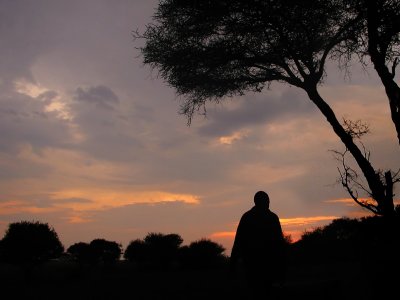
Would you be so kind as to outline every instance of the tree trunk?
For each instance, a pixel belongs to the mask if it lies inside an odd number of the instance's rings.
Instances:
[[[385,172],[385,196],[384,200],[382,204],[382,208],[379,210],[382,210],[384,216],[393,217],[395,216],[395,210],[393,198],[394,197],[393,192],[393,180],[392,175],[390,171]]]
[[[379,175],[372,166],[370,162],[354,142],[352,137],[346,131],[337,119],[332,109],[322,98],[319,94],[316,87],[309,85],[304,88],[306,91],[310,99],[320,110],[332,127],[334,131],[355,159],[363,174],[366,179],[371,192],[371,196],[377,203],[378,213],[381,215],[390,215],[394,213],[393,192],[388,192],[387,188],[390,188],[382,182]],[[391,176],[390,181],[391,183]]]
[[[400,146],[400,89],[394,80],[395,69],[396,65],[394,65],[391,73],[386,65],[386,51],[380,52],[382,45],[384,41],[380,41],[378,30],[379,25],[377,20],[378,4],[376,0],[366,0],[367,7],[367,19],[368,41],[368,51],[372,62],[377,73],[380,78],[382,83],[385,87],[385,91],[389,100],[389,104],[391,112],[391,117],[396,129],[399,144]]]

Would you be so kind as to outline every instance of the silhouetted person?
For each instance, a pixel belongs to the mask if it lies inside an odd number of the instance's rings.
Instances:
[[[255,206],[242,215],[238,226],[231,254],[231,270],[234,270],[239,260],[243,263],[247,285],[252,296],[264,296],[268,294],[273,282],[282,280],[285,272],[285,243],[279,219],[277,215],[269,210],[269,195],[263,191],[260,191],[255,194],[254,199]]]

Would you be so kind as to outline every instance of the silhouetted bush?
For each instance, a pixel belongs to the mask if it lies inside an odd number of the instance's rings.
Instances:
[[[224,253],[225,249],[223,246],[208,239],[200,239],[200,240],[192,242],[189,246],[185,246],[180,249],[180,259],[184,267],[200,269],[216,268],[221,266],[225,263],[227,259]]]
[[[15,263],[28,263],[40,262],[59,257],[63,253],[64,248],[59,239],[57,234],[54,229],[50,227],[47,223],[24,221],[19,221],[21,222],[10,223],[1,243],[1,254],[4,261]]]

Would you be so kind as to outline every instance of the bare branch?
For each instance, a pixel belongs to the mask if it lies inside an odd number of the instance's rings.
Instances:
[[[366,134],[370,133],[370,131],[369,124],[360,120],[358,120],[354,121],[343,118],[343,126],[348,134],[353,138],[355,138],[359,139]]]
[[[395,74],[397,66],[399,62],[398,57],[396,57],[393,62],[392,66],[392,70],[391,75],[393,80],[395,78]]]
[[[347,164],[346,160],[346,156],[349,152],[347,148],[346,150],[342,152],[335,150],[331,150],[334,154],[336,159],[340,162],[341,166],[337,168],[340,176],[338,180],[348,193],[355,203],[369,210],[375,214],[379,214],[378,206],[373,203],[369,202],[371,201],[360,200],[358,190],[361,190],[372,198],[372,192],[369,190],[358,180],[359,176],[357,172]]]

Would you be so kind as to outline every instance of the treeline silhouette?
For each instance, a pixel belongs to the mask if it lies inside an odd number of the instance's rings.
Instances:
[[[187,268],[213,268],[220,267],[226,262],[227,257],[224,253],[225,249],[222,245],[205,238],[193,242],[186,246],[182,246],[183,239],[177,234],[150,233],[143,239],[138,239],[131,242],[127,247],[124,253],[124,258],[143,267],[154,268],[174,268],[178,267]]]
[[[55,230],[49,224],[36,221],[19,221],[21,222],[10,223],[0,243],[0,261],[15,264],[39,263],[52,259],[69,259],[83,265],[93,265],[97,264],[112,265],[123,258],[141,268],[187,268],[198,269],[222,267],[229,261],[229,255],[226,254],[223,246],[209,239],[204,238],[193,242],[187,245],[182,245],[183,239],[179,234],[173,233],[167,234],[151,232],[142,239],[133,239],[124,251],[120,243],[99,238],[93,240],[89,243],[79,242],[72,245],[65,250]],[[305,263],[338,260],[368,259],[372,253],[378,257],[384,257],[396,250],[400,250],[400,217],[388,218],[376,216],[357,218],[339,218],[334,220],[329,224],[303,233],[300,239],[293,243],[290,236],[286,236],[288,261]]]
[[[80,265],[98,265],[111,266],[121,259],[122,254],[124,259],[135,264],[138,268],[160,269],[181,268],[185,269],[189,268],[198,269],[222,267],[227,261],[228,257],[223,246],[209,239],[204,238],[193,242],[188,245],[182,246],[183,240],[181,236],[175,233],[167,234],[151,232],[142,239],[132,240],[124,251],[120,243],[100,238],[94,239],[90,243],[80,242],[74,243],[65,250],[55,230],[49,224],[36,221],[19,221],[21,222],[10,223],[3,238],[0,242],[0,262],[32,266],[53,259],[59,259],[75,261]]]

